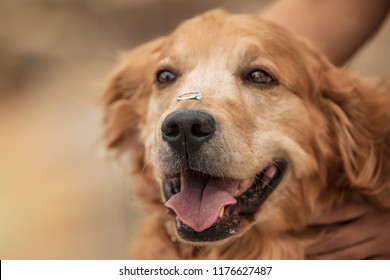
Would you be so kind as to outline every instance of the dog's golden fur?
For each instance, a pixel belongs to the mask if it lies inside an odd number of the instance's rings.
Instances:
[[[381,207],[390,207],[390,141],[388,95],[384,87],[368,85],[344,70],[337,68],[307,43],[279,27],[250,15],[232,15],[219,11],[212,11],[184,23],[170,35],[143,45],[127,54],[121,67],[112,77],[104,94],[106,137],[107,146],[120,152],[132,150],[133,174],[144,183],[136,188],[144,205],[148,205],[148,216],[141,224],[132,247],[133,257],[151,259],[287,259],[300,259],[305,257],[304,250],[311,242],[323,238],[326,233],[323,229],[315,230],[307,227],[308,221],[335,205],[347,200],[366,200]],[[235,236],[217,244],[190,244],[182,241],[175,235],[175,221],[165,208],[160,188],[161,180],[171,167],[160,157],[167,148],[162,141],[159,130],[162,120],[172,111],[183,108],[200,109],[212,112],[223,128],[222,135],[209,153],[215,157],[215,163],[206,163],[222,177],[245,179],[259,171],[274,156],[287,158],[289,166],[281,184],[264,203],[252,223],[244,226]],[[239,73],[247,71],[254,62],[272,70],[279,80],[279,85],[265,90],[238,80]],[[161,65],[178,67],[181,74],[180,79],[168,88],[158,88],[155,84],[156,72]],[[189,90],[201,90],[206,97],[201,101],[176,102],[175,98],[178,94]]]

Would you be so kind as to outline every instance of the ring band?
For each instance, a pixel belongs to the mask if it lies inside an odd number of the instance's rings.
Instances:
[[[190,100],[194,99],[199,100],[203,99],[203,94],[201,92],[197,91],[190,91],[192,92],[188,92],[180,94],[176,97],[177,101],[186,100]]]

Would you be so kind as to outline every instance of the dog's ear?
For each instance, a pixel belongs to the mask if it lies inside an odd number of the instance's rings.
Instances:
[[[334,165],[338,165],[343,169],[331,175],[327,184],[346,185],[357,190],[383,205],[390,206],[390,128],[389,105],[389,89],[383,84],[372,85],[356,78],[348,71],[335,67],[322,55],[311,48],[312,57],[316,62],[309,70],[314,77],[313,89],[317,92],[316,97],[320,108],[328,124],[326,134],[329,142],[333,144],[329,147],[328,156],[334,159],[329,162]]]
[[[143,45],[123,55],[124,61],[123,65],[112,75],[108,82],[102,98],[104,107],[105,143],[107,148],[115,150],[118,155],[126,151],[131,152],[131,170],[134,180],[134,191],[141,197],[151,200],[159,199],[159,193],[154,186],[152,172],[148,166],[145,166],[145,149],[144,144],[141,138],[141,130],[145,125],[148,105],[155,77],[156,65],[162,46],[165,42],[165,38],[160,38]]]
[[[115,72],[109,80],[107,87],[103,95],[105,134],[105,143],[108,148],[115,148],[119,153],[126,149],[130,143],[137,137],[142,126],[144,125],[147,105],[150,97],[155,73],[154,74],[158,56],[165,38],[160,38],[143,45],[123,55],[124,64]]]

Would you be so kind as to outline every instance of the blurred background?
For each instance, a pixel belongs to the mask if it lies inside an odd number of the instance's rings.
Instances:
[[[131,181],[125,161],[116,161],[109,157],[102,143],[102,112],[97,102],[107,77],[118,62],[119,52],[171,31],[182,20],[212,8],[220,7],[233,12],[256,12],[271,1],[251,0],[184,1],[180,0],[0,0],[0,259],[122,259],[129,258],[127,247],[139,215],[131,195]],[[379,77],[390,80],[390,23],[388,19],[380,31],[349,63],[349,67],[364,77]]]

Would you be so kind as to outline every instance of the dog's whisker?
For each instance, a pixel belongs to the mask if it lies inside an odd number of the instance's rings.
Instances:
[[[257,183],[256,179],[257,180],[259,181],[263,184],[265,185],[263,186],[266,186],[272,189],[273,191],[274,189],[271,185],[267,183],[261,178],[257,176],[256,175],[255,183]]]
[[[152,161],[150,160],[146,162],[145,162],[143,167],[140,173],[141,177],[143,177],[146,171],[146,168],[150,167],[152,170],[153,171],[154,169],[153,164],[152,166]],[[156,174],[155,173],[155,172],[152,172],[153,175],[151,183],[153,184],[157,182],[158,182],[158,178]]]
[[[145,162],[141,172],[141,175],[144,175],[144,173],[147,167],[149,166],[153,169],[154,169],[152,163],[152,161],[150,160],[146,162]]]
[[[283,168],[278,165],[278,163],[272,160],[273,161],[271,161],[274,166],[283,174],[281,175],[284,175],[284,171]]]

